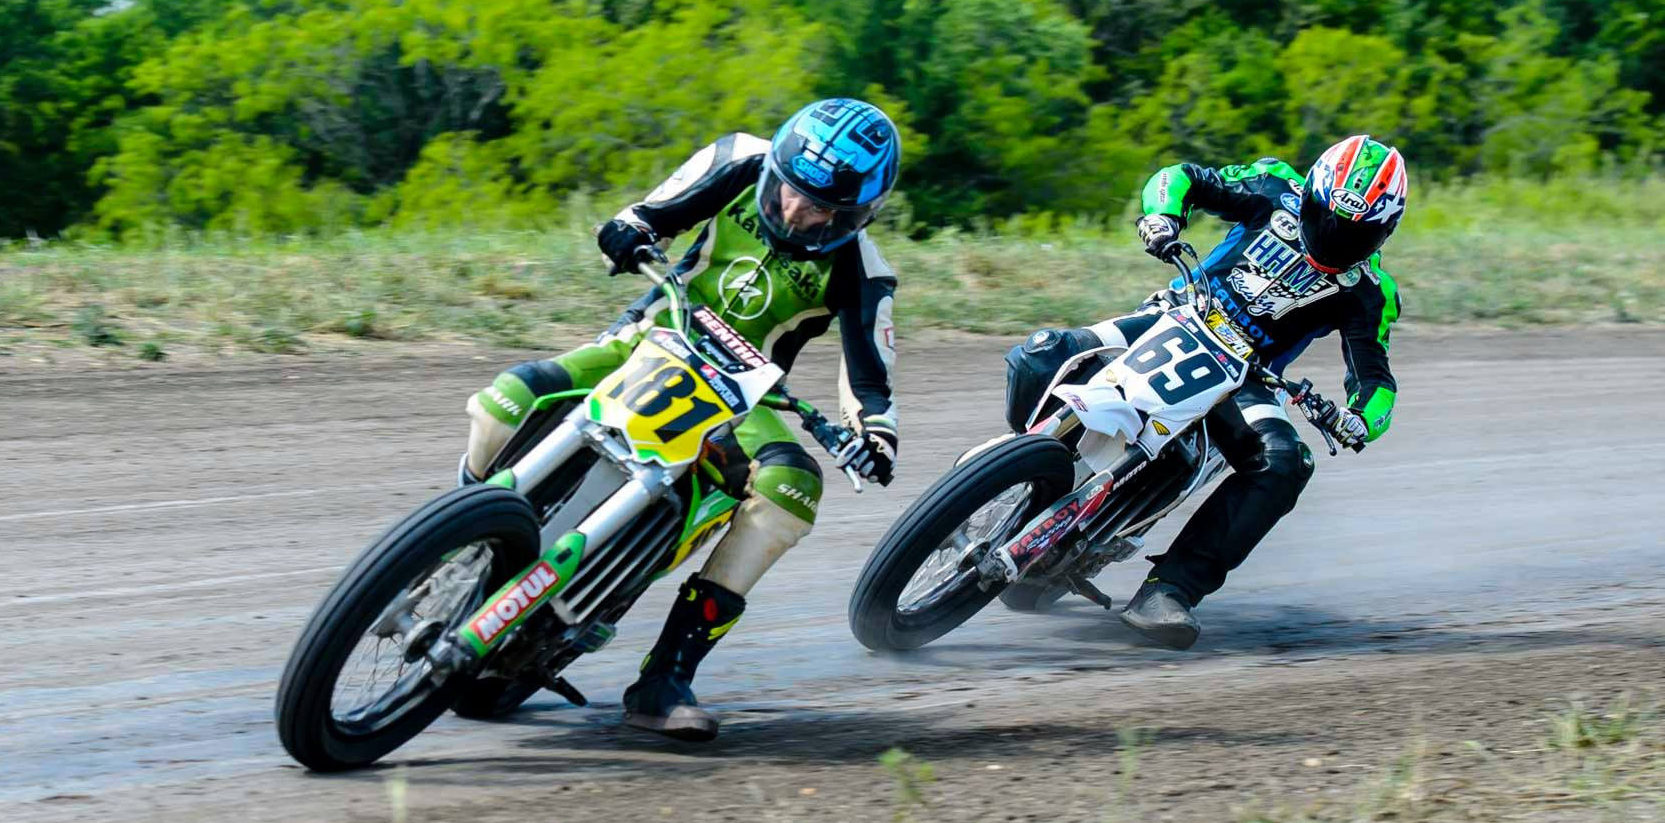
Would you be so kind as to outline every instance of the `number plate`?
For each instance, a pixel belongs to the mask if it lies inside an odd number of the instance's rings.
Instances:
[[[621,367],[601,381],[590,395],[589,416],[594,421],[621,431],[639,458],[672,466],[690,462],[698,457],[706,433],[746,411],[747,406],[736,384],[693,352],[685,338],[667,329],[656,329],[640,343],[631,356]]]
[[[1167,312],[1109,367],[1129,403],[1150,420],[1138,442],[1152,454],[1187,425],[1206,414],[1221,398],[1241,385],[1247,362],[1203,327],[1189,307],[1179,307]]]

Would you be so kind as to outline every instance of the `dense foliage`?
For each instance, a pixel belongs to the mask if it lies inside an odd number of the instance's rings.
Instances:
[[[1221,164],[1274,154],[1301,164],[1343,134],[1366,130],[1402,146],[1420,180],[1472,175],[1650,174],[1659,157],[1665,86],[1665,0],[591,0],[7,0],[0,12],[0,238],[77,227],[127,236],[169,227],[272,234],[378,224],[527,223],[632,197],[701,145],[730,129],[766,134],[791,110],[817,95],[860,94],[886,106],[906,132],[904,195],[894,217],[928,226],[1024,213],[1118,214],[1152,168],[1180,157]]]

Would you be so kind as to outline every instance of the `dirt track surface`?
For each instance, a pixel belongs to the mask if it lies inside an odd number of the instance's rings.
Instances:
[[[510,721],[484,725],[448,717],[378,768],[343,777],[306,776],[276,743],[270,706],[280,666],[306,617],[344,563],[391,521],[449,485],[463,434],[462,401],[514,355],[469,350],[412,357],[338,357],[73,371],[0,364],[0,820],[882,820],[902,811],[920,820],[1220,820],[1410,798],[1435,819],[1665,820],[1657,799],[1600,809],[1566,803],[1530,773],[1546,732],[1543,718],[1570,697],[1601,705],[1624,690],[1641,695],[1665,681],[1665,545],[1657,410],[1665,405],[1665,333],[1617,329],[1510,336],[1409,331],[1394,341],[1402,398],[1393,433],[1361,455],[1324,458],[1300,505],[1200,611],[1204,638],[1184,655],[1143,646],[1104,612],[1076,598],[1039,617],[991,609],[921,653],[892,659],[867,654],[848,635],[844,606],[856,572],[877,536],[962,450],[998,431],[1003,341],[977,337],[903,342],[901,388],[905,444],[897,483],[860,496],[832,483],[819,526],[758,586],[745,619],[703,667],[699,694],[725,716],[723,737],[704,748],[670,743],[620,728],[617,698],[656,632],[673,584],[661,583],[622,625],[619,642],[567,672],[594,702],[584,710],[543,694]],[[934,768],[913,808],[876,757],[898,745]],[[828,399],[835,346],[810,350],[792,383],[812,400]],[[1327,342],[1296,368],[1334,391],[1337,359]],[[1121,601],[1147,567],[1138,561],[1111,568],[1098,582]],[[1153,552],[1179,527],[1185,508],[1152,537]],[[1410,752],[1418,767],[1402,781],[1394,768]]]

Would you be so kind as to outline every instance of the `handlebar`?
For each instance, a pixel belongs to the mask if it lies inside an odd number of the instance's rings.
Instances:
[[[1332,401],[1325,399],[1315,391],[1310,380],[1290,381],[1273,372],[1258,360],[1258,356],[1250,363],[1255,375],[1265,386],[1285,391],[1291,400],[1323,437],[1332,456],[1338,454],[1337,444],[1333,434],[1333,426],[1340,419],[1341,409]],[[1209,311],[1215,309],[1213,295],[1200,271],[1200,260],[1190,243],[1180,242],[1174,253],[1165,260],[1179,270],[1181,278],[1186,285],[1191,305],[1206,317]],[[1356,453],[1362,452],[1366,443],[1356,442],[1349,447]],[[1186,264],[1187,255],[1191,262]]]
[[[800,417],[803,429],[830,454],[836,456],[858,436],[850,429],[830,422],[821,412],[808,402],[793,397],[785,385],[780,383],[771,394],[766,395],[760,405],[794,413]],[[848,464],[841,469],[851,483],[854,491],[860,495],[864,488],[861,475]]]

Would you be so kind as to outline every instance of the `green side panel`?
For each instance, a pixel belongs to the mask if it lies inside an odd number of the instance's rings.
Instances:
[[[537,397],[518,376],[507,372],[498,375],[492,384],[479,392],[477,398],[483,408],[496,419],[508,425],[518,425],[532,407]]]
[[[504,469],[491,477],[486,483],[499,486],[513,490],[516,486],[516,482],[512,470],[508,469]]]
[[[713,520],[739,505],[740,501],[720,490],[712,490],[701,500],[697,500],[690,510],[684,529],[678,540],[679,543],[708,524]]]
[[[1391,424],[1393,409],[1396,398],[1396,391],[1379,388],[1374,391],[1361,412],[1368,428],[1367,441],[1373,441],[1386,432]]]
[[[1223,180],[1228,183],[1239,182],[1266,174],[1299,184],[1304,182],[1304,176],[1284,161],[1266,158],[1247,165],[1234,165],[1223,167],[1219,171]]]
[[[757,471],[753,481],[754,492],[775,503],[795,516],[812,525],[815,521],[822,492],[821,478],[815,473],[789,466],[764,466]]]
[[[1164,214],[1183,219],[1187,211],[1184,201],[1192,182],[1180,165],[1172,165],[1160,170],[1147,181],[1142,193],[1142,208],[1144,214]]]

